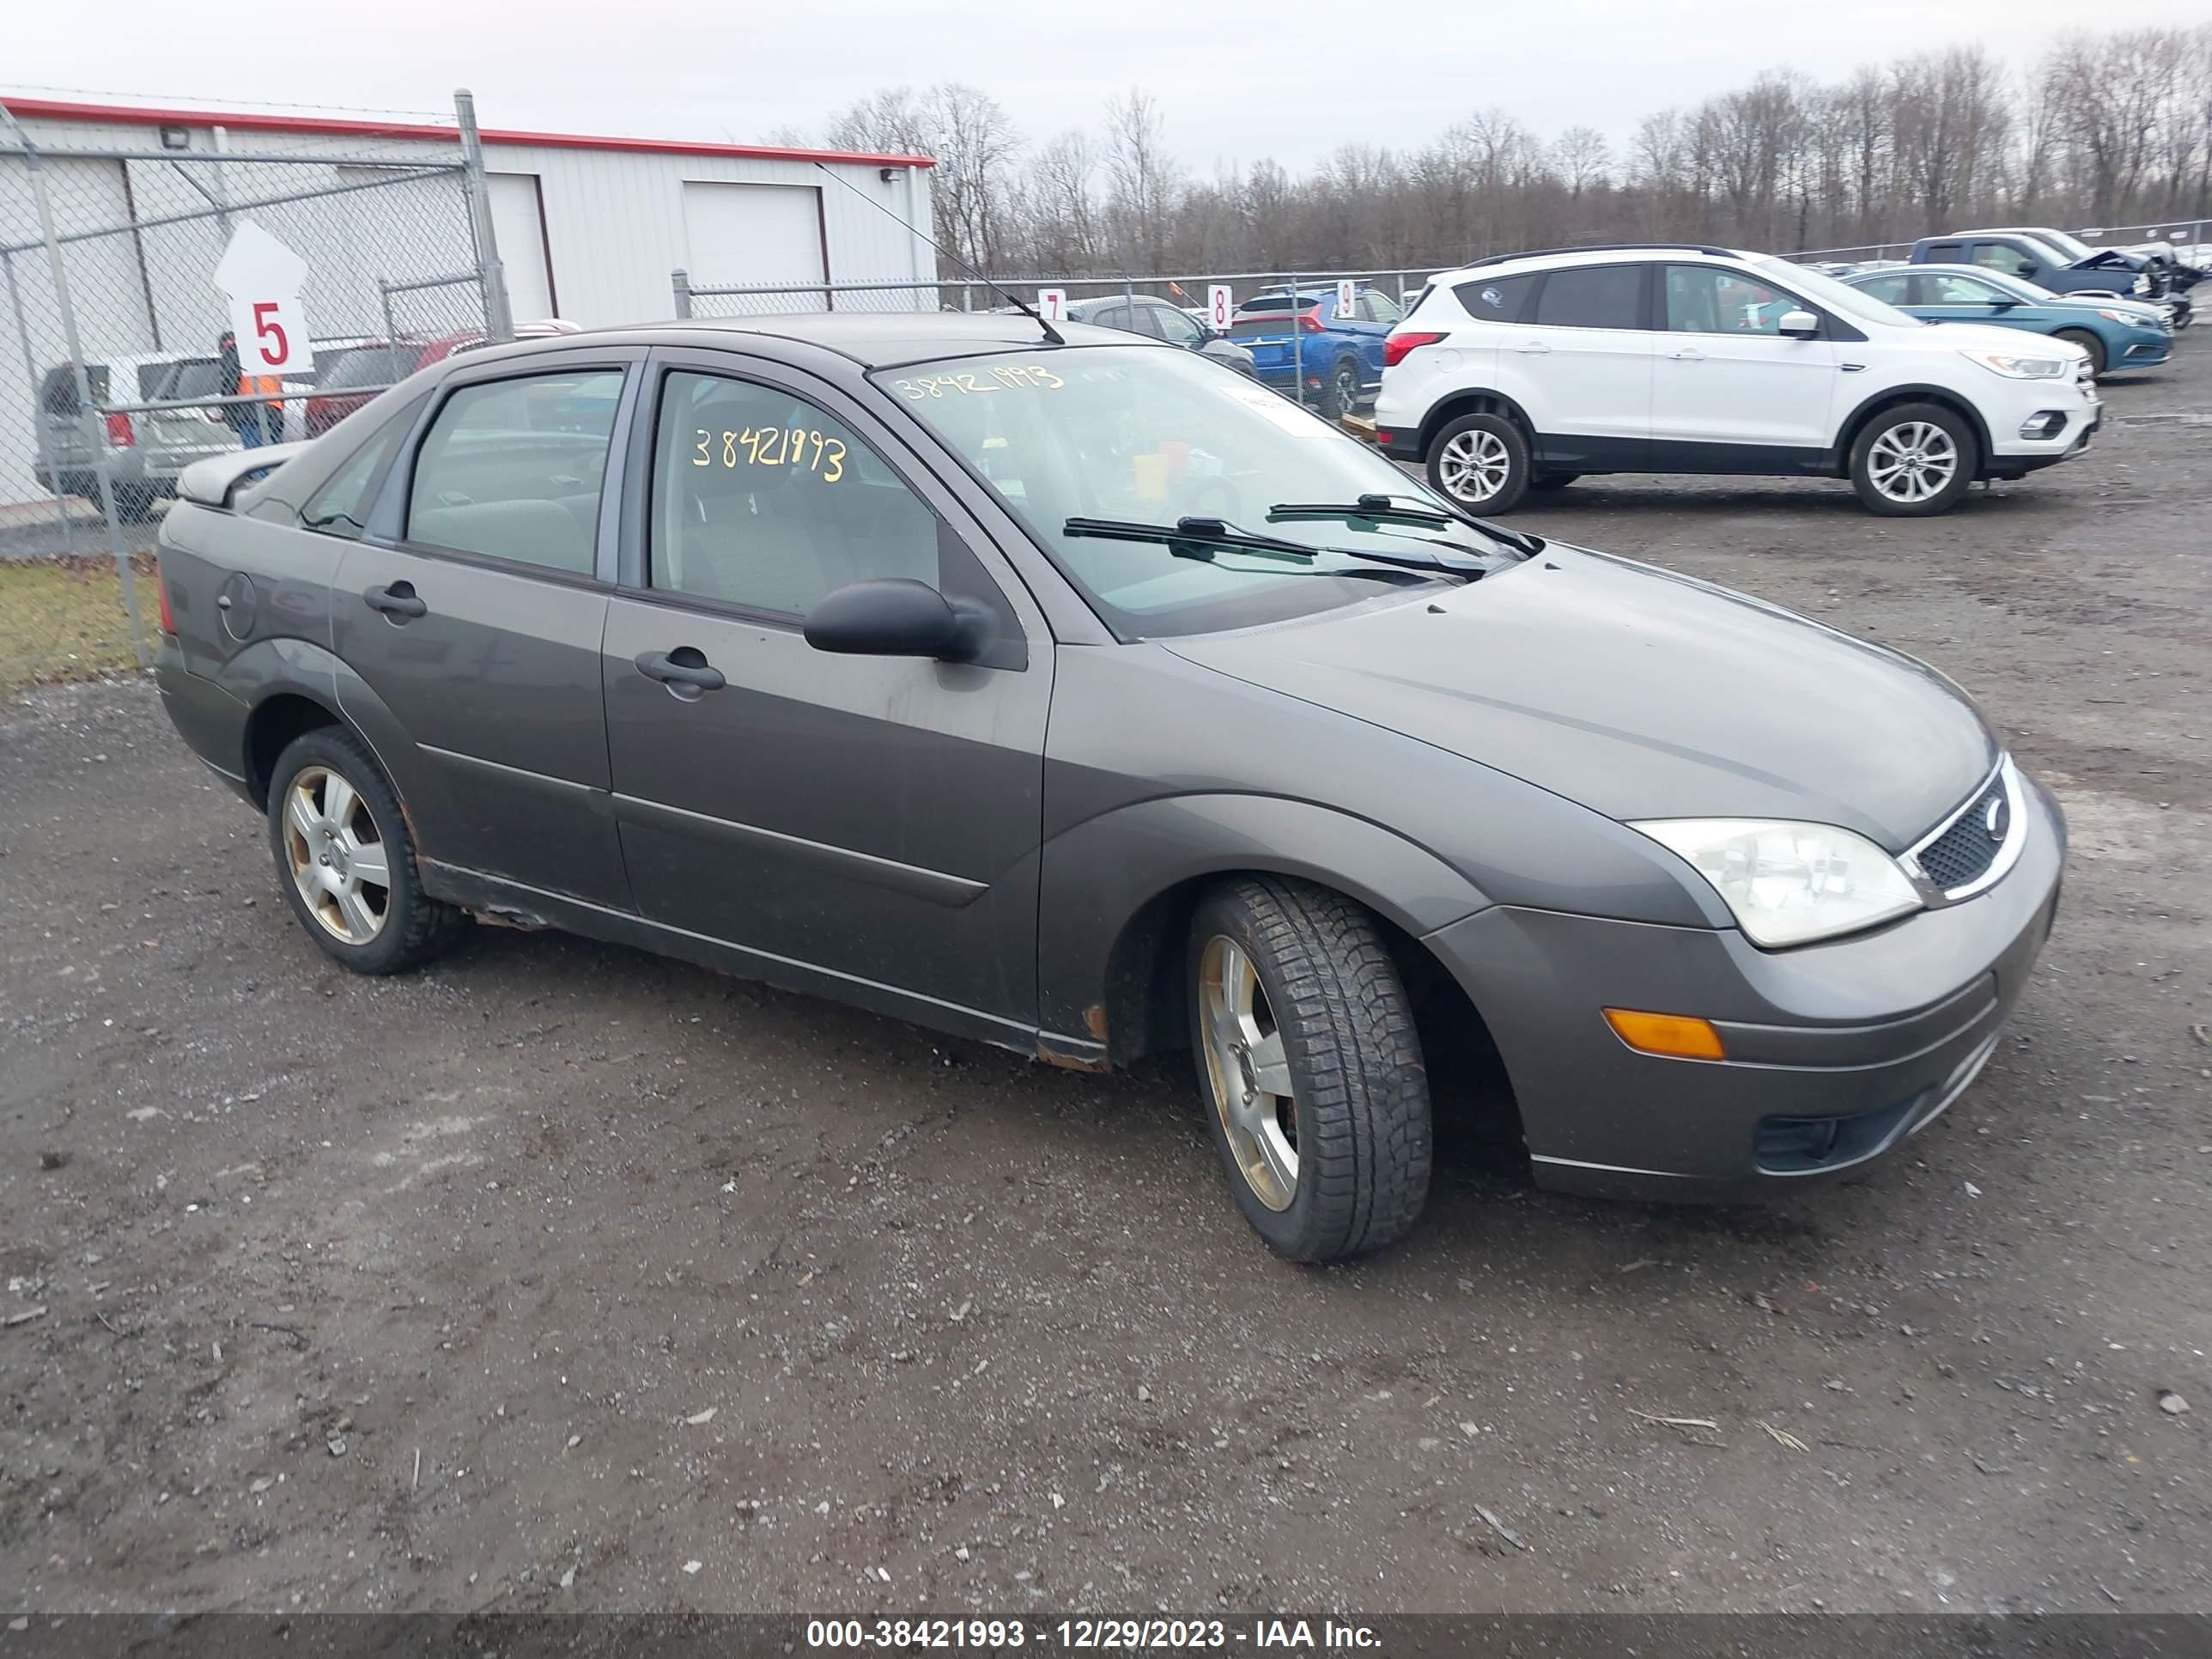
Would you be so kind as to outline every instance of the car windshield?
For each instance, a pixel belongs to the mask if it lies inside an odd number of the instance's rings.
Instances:
[[[2039,228],[2031,234],[2041,241],[2061,251],[2069,262],[2090,257],[2098,251],[2073,235],[2058,230]]]
[[[1791,289],[1845,315],[1891,326],[1918,328],[1921,321],[1865,292],[1810,268],[1775,256],[1753,258],[1747,263]]]
[[[1270,509],[1295,503],[1356,503],[1361,495],[1390,495],[1397,503],[1449,514],[1453,509],[1369,447],[1251,380],[1197,355],[1137,345],[1066,348],[901,367],[872,375],[1000,498],[1123,638],[1170,636],[1249,626],[1371,599],[1395,586],[1425,591],[1460,578],[1373,563],[1334,550],[1360,550],[1468,570],[1515,562],[1506,549],[1470,525],[1391,524],[1304,515],[1271,520]],[[1316,550],[1311,561],[1263,556],[1235,548],[1112,539],[1066,532],[1070,519],[1173,527],[1183,518],[1222,521],[1233,529]]]

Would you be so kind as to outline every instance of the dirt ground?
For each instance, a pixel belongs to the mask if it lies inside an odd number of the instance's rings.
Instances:
[[[1232,1209],[1182,1071],[1089,1079],[611,947],[487,928],[431,971],[373,982],[328,965],[279,902],[258,824],[187,756],[143,683],[43,690],[0,717],[0,1609],[621,1608],[873,1612],[1823,1609],[2212,1609],[2212,343],[2185,336],[2176,367],[2109,388],[2112,422],[2090,456],[1923,523],[1867,517],[1841,484],[1593,480],[1516,523],[1739,585],[1931,659],[1972,689],[2070,814],[2075,852],[2057,937],[1995,1063],[1946,1121],[1862,1183],[1767,1210],[1692,1211],[1560,1200],[1490,1165],[1447,1166],[1420,1230],[1379,1260],[1318,1273],[1271,1260]]]

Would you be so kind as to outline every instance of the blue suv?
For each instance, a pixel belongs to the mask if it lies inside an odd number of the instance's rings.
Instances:
[[[1397,302],[1376,289],[1358,289],[1349,311],[1340,307],[1336,287],[1300,290],[1295,298],[1287,289],[1260,294],[1238,305],[1228,337],[1250,351],[1261,381],[1308,404],[1327,419],[1334,420],[1352,411],[1379,387],[1382,371],[1384,340],[1403,314]]]

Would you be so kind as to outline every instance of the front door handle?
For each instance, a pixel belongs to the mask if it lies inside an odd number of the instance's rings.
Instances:
[[[1707,360],[1707,354],[1694,347],[1685,347],[1671,354],[1673,360],[1681,362],[1700,362]]]
[[[703,654],[692,647],[680,647],[668,653],[649,651],[638,654],[634,662],[642,674],[672,687],[684,687],[695,692],[718,690],[727,685],[726,677],[705,660]]]
[[[1514,348],[1518,352],[1531,355],[1540,355],[1548,354],[1552,349],[1548,343],[1541,340],[1528,340],[1520,343]]]
[[[368,606],[396,620],[418,618],[427,614],[428,605],[416,596],[411,584],[404,580],[392,584],[373,586],[364,591],[362,597]]]

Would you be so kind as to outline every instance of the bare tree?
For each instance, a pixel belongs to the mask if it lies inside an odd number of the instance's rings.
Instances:
[[[1107,106],[1105,167],[1109,184],[1109,203],[1125,257],[1147,270],[1159,271],[1169,234],[1169,220],[1181,183],[1181,168],[1165,149],[1163,120],[1155,98],[1140,89],[1133,88],[1127,94],[1111,100]]]

